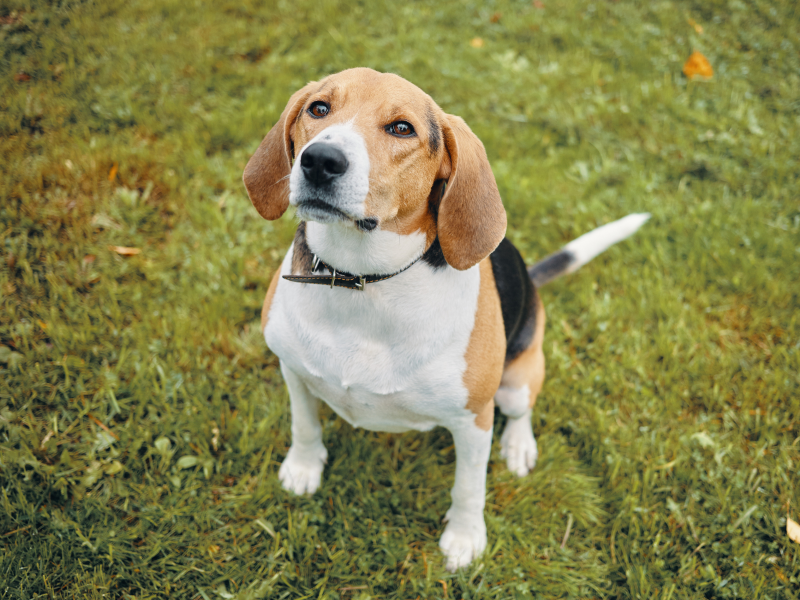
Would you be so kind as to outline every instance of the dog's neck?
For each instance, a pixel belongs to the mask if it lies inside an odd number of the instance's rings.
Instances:
[[[327,264],[340,271],[358,275],[394,273],[404,268],[423,254],[426,249],[426,235],[422,232],[403,235],[378,229],[368,232],[361,231],[351,225],[340,223],[324,224],[310,221],[306,223],[306,242],[311,252],[315,254]]]

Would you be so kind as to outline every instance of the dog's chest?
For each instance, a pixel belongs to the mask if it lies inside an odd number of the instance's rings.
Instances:
[[[409,429],[429,429],[466,410],[467,391],[463,384],[463,375],[466,364],[464,356],[474,322],[479,286],[478,268],[462,272],[448,268],[435,270],[422,262],[394,279],[368,285],[365,292],[281,281],[274,296],[265,333],[266,342],[283,364],[297,374],[313,394],[326,402],[343,418],[355,426],[384,431],[401,431]],[[281,273],[288,274],[289,266],[286,260]]]

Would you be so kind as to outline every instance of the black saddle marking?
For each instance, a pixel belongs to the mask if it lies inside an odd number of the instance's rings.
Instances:
[[[531,345],[536,326],[536,304],[538,300],[535,287],[529,275],[524,261],[519,252],[508,239],[504,238],[490,256],[497,289],[499,294],[507,344],[506,355],[506,362],[511,361]]]

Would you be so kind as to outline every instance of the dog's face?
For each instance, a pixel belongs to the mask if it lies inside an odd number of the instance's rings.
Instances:
[[[428,95],[401,77],[361,68],[348,70],[308,84],[293,95],[280,118],[245,168],[244,181],[252,202],[265,219],[277,219],[291,202],[301,220],[346,224],[368,235],[376,229],[407,235],[424,232],[428,245],[438,235],[447,263],[458,269],[469,268],[486,256],[502,241],[507,220],[483,146],[460,118],[445,114]],[[442,183],[448,184],[442,198]]]
[[[378,226],[389,230],[434,232],[433,221],[427,217],[427,203],[434,180],[442,177],[444,169],[449,169],[449,158],[444,150],[441,128],[433,101],[415,86],[395,75],[353,70],[329,77],[313,88],[297,115],[292,136],[296,151],[296,158],[290,179],[290,204],[297,206],[299,218],[324,222],[339,220],[352,222],[366,232]]]

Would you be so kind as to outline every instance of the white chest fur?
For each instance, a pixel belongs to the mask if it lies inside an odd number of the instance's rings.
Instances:
[[[467,391],[462,382],[466,363],[464,357],[474,323],[480,280],[478,266],[463,272],[447,267],[435,270],[421,261],[397,277],[370,285],[363,291],[281,281],[273,299],[264,336],[271,350],[304,382],[311,392],[331,406],[334,411],[354,426],[383,431],[425,430],[451,420],[458,414],[471,415],[466,409]],[[290,274],[291,248],[282,266],[282,274]]]

